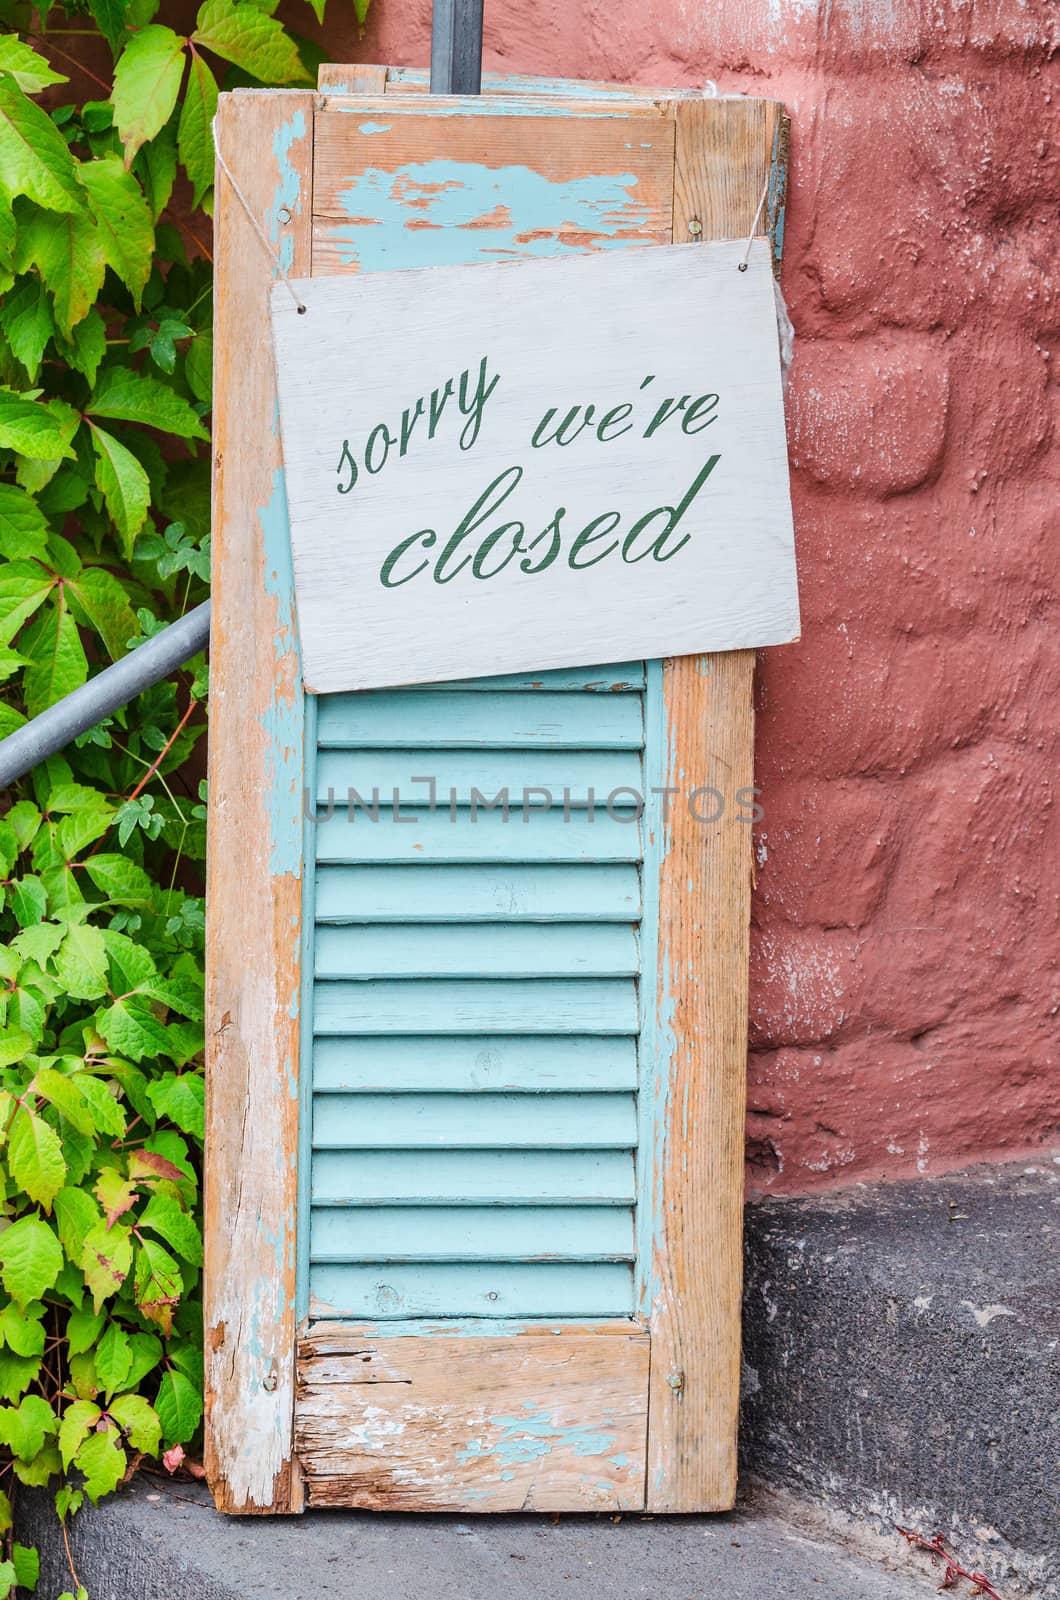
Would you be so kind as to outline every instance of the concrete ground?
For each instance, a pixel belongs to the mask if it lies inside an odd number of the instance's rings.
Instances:
[[[940,1579],[926,1558],[918,1570],[898,1572],[806,1535],[768,1512],[742,1511],[729,1515],[679,1518],[505,1517],[467,1518],[320,1511],[297,1518],[230,1519],[217,1515],[204,1488],[143,1478],[128,1491],[77,1517],[70,1528],[74,1563],[93,1600],[430,1600],[733,1600],[930,1600]],[[20,1537],[36,1537],[42,1547],[42,1581],[37,1593],[51,1600],[70,1584],[69,1571],[46,1499],[28,1507]]]

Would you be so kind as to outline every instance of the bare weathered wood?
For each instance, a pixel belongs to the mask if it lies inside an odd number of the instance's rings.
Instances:
[[[671,768],[667,784],[716,783],[730,799],[722,818],[712,825],[697,821],[688,805],[674,805],[667,827],[659,884],[659,1034],[669,1042],[663,1126],[655,1150],[662,1201],[652,1265],[650,1426],[648,1448],[648,1509],[665,1513],[729,1508],[735,1497],[742,1271],[743,1140],[747,1033],[747,987],[752,833],[730,800],[753,780],[752,651],[667,659],[663,681]],[[771,101],[678,102],[674,194],[674,242],[697,237],[738,238],[750,229],[769,171],[774,123],[782,108]]]
[[[671,235],[674,127],[659,105],[649,101],[625,101],[603,113],[594,102],[572,101],[562,117],[535,113],[532,101],[512,115],[510,100],[502,109],[484,99],[478,117],[449,114],[467,102],[412,100],[390,93],[356,98],[356,115],[349,114],[350,104],[328,95],[318,114],[314,174],[314,275],[356,270],[363,265],[410,266],[436,264],[431,235],[440,224],[451,227],[453,208],[461,202],[453,173],[458,166],[477,176],[482,209],[459,219],[469,244],[465,259],[500,260],[540,254],[540,241],[554,238],[560,247],[595,248],[621,241],[667,243]],[[591,216],[578,218],[576,185],[591,177],[606,185],[607,200]],[[557,221],[546,226],[541,223],[541,195],[553,194]],[[381,242],[387,254],[376,263],[373,253]],[[631,137],[628,118],[636,123],[636,138]],[[505,168],[513,175],[505,189]]]
[[[318,69],[318,88],[322,93],[348,95],[382,95],[387,89],[389,69],[381,65],[356,63],[352,64],[322,63]]]
[[[308,1503],[394,1510],[463,1511],[611,1511],[643,1507],[649,1336],[632,1323],[600,1330],[571,1329],[498,1335],[478,1332],[381,1337],[314,1328],[300,1343],[297,1446],[304,1465]]]
[[[205,1337],[207,1474],[219,1509],[235,1512],[299,1510],[299,1477],[292,1465],[301,838],[302,692],[287,567],[286,528],[267,303],[274,269],[227,179],[217,173],[216,341],[213,538],[213,632],[210,748],[206,1036],[207,1056]],[[295,273],[310,271],[312,96],[309,92],[223,95],[218,116],[218,142],[253,211]]]
[[[481,91],[483,96],[526,97],[532,96],[567,99],[591,97],[595,102],[605,98],[609,103],[629,99],[670,100],[675,91],[647,86],[618,84],[596,80],[564,80],[520,74],[487,73],[482,74]],[[367,94],[384,91],[376,85],[385,85],[388,93],[427,95],[430,91],[429,74],[426,69],[360,64],[322,63],[318,69],[318,89],[329,94]],[[687,90],[687,95],[698,94],[697,90]]]

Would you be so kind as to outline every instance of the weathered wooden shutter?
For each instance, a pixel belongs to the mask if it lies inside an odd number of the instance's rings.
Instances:
[[[751,784],[749,653],[360,694],[304,697],[298,673],[288,546],[264,309],[269,268],[223,182],[219,188],[215,694],[211,746],[208,1326],[208,1467],[218,1504],[233,1510],[290,1510],[308,1504],[481,1509],[707,1509],[732,1503],[737,1385],[742,1106],[750,836],[736,796]],[[780,109],[773,103],[662,98],[604,86],[488,80],[483,101],[423,101],[423,75],[331,68],[320,95],[241,93],[223,100],[219,131],[226,158],[272,148],[274,165],[235,169],[297,276],[736,235],[750,227],[772,162],[777,186],[766,215],[778,218]],[[691,788],[710,785],[726,795],[726,813],[708,826],[687,806]],[[386,329],[365,329],[363,370],[386,359]]]

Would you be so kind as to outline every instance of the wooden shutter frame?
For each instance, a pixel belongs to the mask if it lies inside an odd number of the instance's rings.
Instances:
[[[268,313],[272,266],[225,177],[219,176],[212,673],[207,929],[206,1466],[218,1508],[231,1512],[300,1511],[305,1497],[294,1441],[298,1276],[300,1060],[306,1046],[299,1014],[303,958],[303,795],[307,705],[299,675]],[[744,1092],[751,837],[730,804],[717,824],[705,825],[677,805],[645,847],[642,975],[657,971],[656,1003],[643,1005],[638,1225],[639,1316],[648,1335],[624,1325],[634,1373],[650,1345],[646,1508],[657,1511],[723,1509],[733,1503],[739,1370]],[[674,240],[741,236],[750,230],[763,186],[772,184],[761,230],[779,236],[788,120],[776,101],[663,96],[612,85],[542,85],[541,80],[487,80],[483,91],[525,96],[531,115],[537,95],[652,100],[675,122]],[[242,91],[221,98],[218,143],[292,277],[312,271],[313,134],[316,108],[337,94],[419,93],[426,75],[372,66],[321,71],[321,93]],[[649,664],[653,736],[645,757],[649,788],[714,783],[730,798],[753,783],[752,651]],[[601,1326],[585,1329],[585,1383],[599,1366]],[[329,1339],[340,1346],[355,1329],[315,1327],[314,1360]]]

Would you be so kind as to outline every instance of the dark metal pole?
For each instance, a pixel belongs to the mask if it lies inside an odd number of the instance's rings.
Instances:
[[[208,644],[210,628],[210,604],[208,600],[107,668],[0,742],[0,787],[8,785],[130,700],[167,676]]]
[[[455,95],[478,95],[481,91],[481,69],[483,26],[483,0],[434,0],[432,12],[432,32],[430,90],[432,94]]]

